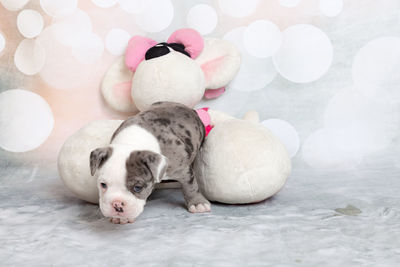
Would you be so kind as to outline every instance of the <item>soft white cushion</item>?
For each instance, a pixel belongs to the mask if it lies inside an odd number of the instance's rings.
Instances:
[[[79,198],[92,203],[98,203],[99,195],[95,178],[90,175],[90,164],[89,159],[91,151],[99,147],[107,146],[109,143],[112,135],[122,122],[122,120],[100,120],[98,121],[94,121],[85,126],[68,138],[62,147],[58,157],[58,169],[60,177],[66,186],[68,188]]]
[[[283,144],[267,129],[260,124],[248,121],[236,119],[230,119],[217,123],[206,138],[200,153],[196,160],[195,167],[200,188],[203,193],[209,200],[232,204],[252,203],[264,200],[278,192],[283,186],[291,171],[291,163],[290,158]]]

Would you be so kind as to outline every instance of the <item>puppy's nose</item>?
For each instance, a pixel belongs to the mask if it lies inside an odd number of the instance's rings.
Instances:
[[[125,205],[125,203],[121,201],[117,200],[114,200],[111,205],[112,205],[116,212],[118,212],[122,213],[124,211],[123,208]]]

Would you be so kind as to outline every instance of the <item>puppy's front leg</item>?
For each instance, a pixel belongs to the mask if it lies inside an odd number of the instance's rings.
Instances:
[[[207,212],[211,211],[211,205],[209,201],[203,196],[199,189],[195,175],[192,167],[188,167],[183,170],[175,176],[177,180],[181,185],[183,190],[183,194],[185,199],[188,210],[193,213],[200,213]]]

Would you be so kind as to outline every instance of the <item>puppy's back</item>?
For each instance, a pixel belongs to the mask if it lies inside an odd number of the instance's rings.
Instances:
[[[133,125],[137,125],[144,128],[156,137],[159,143],[162,152],[169,160],[169,170],[177,169],[181,165],[190,165],[196,156],[200,148],[205,136],[205,130],[203,124],[195,111],[181,104],[170,102],[156,102],[148,110],[141,112],[135,116],[125,120],[115,132],[111,140],[120,132],[125,128]]]

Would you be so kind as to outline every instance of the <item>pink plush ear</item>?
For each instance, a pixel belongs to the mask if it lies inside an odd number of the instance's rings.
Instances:
[[[203,51],[201,53],[195,60],[199,65],[203,71],[206,84],[206,89],[215,89],[210,91],[206,90],[205,98],[214,98],[219,96],[225,91],[224,89],[237,73],[240,65],[240,55],[237,48],[226,40],[213,38],[205,38]]]
[[[128,68],[132,71],[134,72],[139,64],[144,60],[147,50],[157,44],[157,42],[151,39],[141,36],[133,36],[130,40],[127,47],[125,57],[125,63]]]
[[[198,32],[193,29],[187,28],[183,29],[181,29],[176,31],[171,35],[167,41],[169,43],[179,43],[184,45],[185,46],[185,50],[189,53],[192,59],[195,59],[202,51],[204,46],[204,42],[202,37]]]

